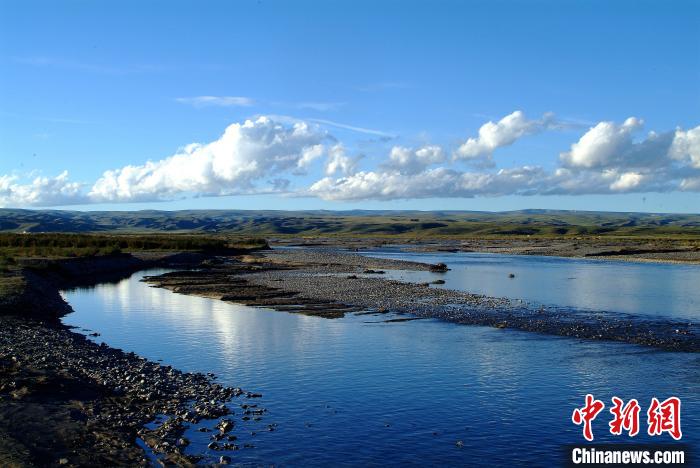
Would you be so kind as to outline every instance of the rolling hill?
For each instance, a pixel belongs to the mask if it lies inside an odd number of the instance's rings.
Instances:
[[[700,214],[666,214],[539,210],[527,210],[503,212],[435,211],[380,211],[358,210],[351,211],[197,210],[169,211],[79,211],[0,209],[0,232],[92,232],[132,233],[149,232],[190,233],[218,233],[263,236],[378,236],[467,238],[472,237],[548,236],[623,236],[700,238]]]

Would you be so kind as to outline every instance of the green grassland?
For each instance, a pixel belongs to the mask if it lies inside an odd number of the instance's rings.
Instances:
[[[35,233],[70,232],[79,233],[179,233],[263,237],[306,236],[399,237],[416,239],[427,238],[439,239],[531,237],[631,237],[700,239],[700,214],[665,214],[530,210],[496,213],[455,211],[276,211],[213,210],[106,212],[81,212],[73,211],[0,209],[0,231]]]
[[[244,252],[267,247],[267,240],[259,238],[249,238],[234,236],[221,236],[182,234],[129,234],[55,233],[26,233],[4,232],[0,234],[0,309],[25,294],[27,285],[21,270],[27,267],[26,259],[50,260],[77,257],[96,257],[143,251],[156,252],[170,251],[175,252]]]
[[[40,233],[31,234],[9,233],[0,233],[0,271],[5,271],[15,265],[18,258],[52,258],[98,256],[140,251],[199,251],[204,252],[231,249],[252,249],[268,246],[264,238],[244,238],[202,235],[162,234],[139,235],[133,234]]]

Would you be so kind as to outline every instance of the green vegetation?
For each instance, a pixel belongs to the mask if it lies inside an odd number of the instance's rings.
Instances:
[[[3,273],[8,271],[17,263],[14,257],[10,256],[3,252],[4,253],[0,253],[0,273]]]
[[[211,210],[110,212],[40,211],[0,209],[0,231],[19,232],[145,233],[202,234],[224,237],[234,236],[295,237],[341,236],[354,237],[392,237],[416,239],[441,239],[536,237],[617,237],[691,239],[700,240],[700,214],[684,214],[615,213],[543,210],[530,210],[496,213],[485,212],[445,211],[426,212],[418,211],[278,211]]]
[[[0,274],[0,309],[2,309],[3,305],[10,302],[12,298],[20,295],[23,291],[26,285],[24,279],[20,276],[11,276],[3,274]]]
[[[222,236],[167,234],[140,235],[128,234],[115,235],[109,234],[42,233],[0,233],[0,315],[30,306],[37,293],[32,287],[33,282],[27,281],[27,270],[39,271],[50,270],[55,259],[59,262],[68,257],[90,257],[142,251],[164,251],[181,252],[185,251],[216,252],[224,250],[237,253],[267,247],[266,239]]]
[[[0,233],[0,270],[6,270],[15,263],[15,258],[24,257],[39,257],[43,258],[62,257],[77,257],[118,254],[123,252],[144,251],[206,251],[263,247],[267,245],[265,239],[233,239],[200,235],[178,235],[170,234],[148,235],[71,234],[67,233],[34,234]]]

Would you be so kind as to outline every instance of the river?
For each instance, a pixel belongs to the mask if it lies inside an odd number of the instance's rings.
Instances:
[[[185,370],[217,373],[220,382],[263,393],[260,404],[269,410],[263,422],[279,424],[274,432],[257,431],[244,439],[256,446],[231,453],[235,462],[309,466],[334,465],[440,464],[445,465],[483,464],[508,466],[518,463],[549,465],[562,463],[564,445],[583,443],[581,428],[570,421],[573,408],[582,406],[586,392],[604,401],[607,409],[592,424],[596,442],[673,442],[667,434],[653,438],[647,436],[645,411],[651,398],[681,397],[684,442],[700,449],[700,354],[666,352],[634,345],[587,341],[508,330],[459,325],[433,320],[385,323],[386,316],[349,315],[341,319],[325,319],[232,304],[206,298],[180,295],[139,282],[143,275],[159,271],[139,272],[121,282],[71,290],[62,294],[75,310],[63,322],[102,334],[94,339]],[[508,257],[480,254],[471,262],[464,254],[416,254],[387,250],[370,254],[448,264],[453,270],[443,276],[451,287],[557,305],[697,318],[700,268],[696,267],[523,257],[519,264]],[[642,406],[641,434],[633,439],[608,434],[610,397],[637,398]],[[208,436],[191,431],[192,450],[206,450]],[[621,279],[622,288],[600,278],[600,268]],[[431,273],[391,273],[411,279]],[[646,300],[631,299],[638,293]],[[685,283],[689,274],[695,283]]]

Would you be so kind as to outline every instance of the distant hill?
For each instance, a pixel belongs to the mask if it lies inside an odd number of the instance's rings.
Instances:
[[[332,235],[421,237],[425,236],[446,237],[525,236],[647,236],[700,237],[700,214],[665,214],[540,210],[527,210],[503,212],[435,211],[379,211],[357,210],[350,211],[198,210],[168,211],[95,211],[91,212],[46,210],[0,209],[0,232],[111,232],[128,233],[151,232],[192,233],[221,233],[263,236],[325,236]]]

